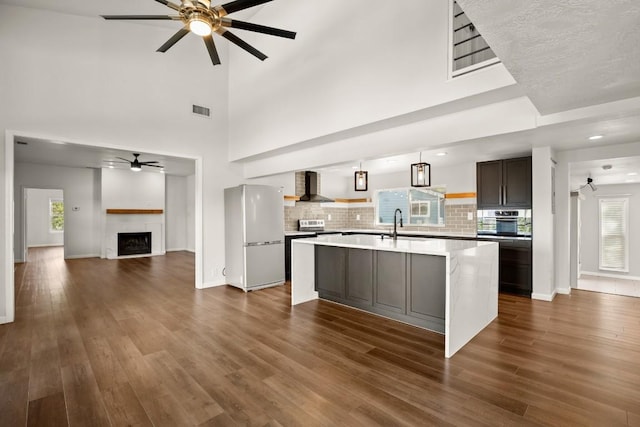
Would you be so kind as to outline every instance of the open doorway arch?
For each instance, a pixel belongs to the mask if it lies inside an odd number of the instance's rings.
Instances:
[[[4,264],[5,302],[5,315],[0,319],[0,323],[12,322],[15,317],[14,249],[15,244],[14,233],[21,232],[15,229],[14,204],[16,195],[14,190],[15,180],[15,154],[14,149],[17,138],[31,138],[54,141],[62,141],[66,144],[118,150],[148,152],[148,150],[137,147],[128,147],[109,145],[101,145],[84,142],[73,141],[50,135],[36,135],[32,133],[7,130],[5,134],[5,198],[4,202],[5,210],[4,214],[5,218],[3,230],[6,237],[4,250],[6,255]],[[203,172],[202,167],[202,157],[185,155],[180,153],[166,152],[154,150],[155,155],[185,159],[193,161],[195,165],[195,190],[194,210],[195,216],[194,236],[195,250],[195,271],[194,286],[198,289],[204,288],[203,253],[203,233],[202,200],[203,196],[202,187]]]

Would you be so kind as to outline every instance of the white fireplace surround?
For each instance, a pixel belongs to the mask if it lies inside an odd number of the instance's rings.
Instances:
[[[103,252],[103,258],[112,259],[142,257],[160,255],[165,255],[164,222],[164,214],[106,214],[104,237]],[[152,246],[151,254],[146,254],[123,256],[118,257],[118,233],[130,233],[133,232],[152,232],[151,242]]]

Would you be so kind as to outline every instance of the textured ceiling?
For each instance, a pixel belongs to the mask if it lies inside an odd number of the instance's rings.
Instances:
[[[536,107],[543,115],[627,98],[640,96],[640,1],[636,0],[457,0],[460,5],[519,84],[523,86],[527,94]]]

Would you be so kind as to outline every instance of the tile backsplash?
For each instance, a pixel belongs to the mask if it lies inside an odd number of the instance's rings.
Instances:
[[[294,206],[285,206],[285,231],[297,231],[299,219],[325,219],[325,229],[331,230],[338,229],[378,229],[387,231],[393,228],[389,226],[375,226],[375,210],[374,206],[358,207],[324,207],[318,203],[298,203]],[[455,235],[476,235],[476,203],[458,204],[445,205],[445,226],[405,226],[404,229],[410,231],[421,231]],[[469,214],[471,214],[471,220],[469,220]]]

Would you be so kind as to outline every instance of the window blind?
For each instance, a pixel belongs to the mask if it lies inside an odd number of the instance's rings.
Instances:
[[[603,270],[628,271],[628,198],[617,199],[601,199],[599,207],[600,242],[599,255],[599,268]]]

